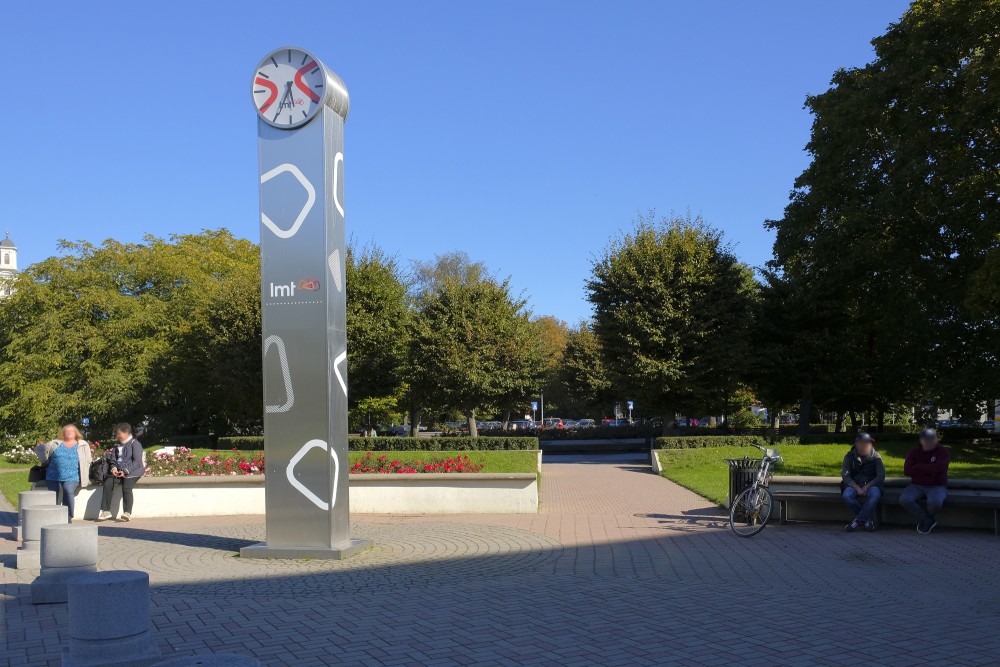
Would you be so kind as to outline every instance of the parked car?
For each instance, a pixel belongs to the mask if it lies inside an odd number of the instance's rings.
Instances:
[[[409,425],[394,425],[388,428],[388,433],[390,436],[405,437],[410,435],[410,429]]]
[[[995,420],[989,420],[982,422],[982,429],[989,431],[996,431],[996,424]]]
[[[595,420],[591,419],[583,419],[576,422],[576,428],[592,428],[596,426]]]
[[[560,429],[565,427],[564,421],[560,418],[546,418],[543,423],[543,428],[558,428]]]
[[[508,429],[514,431],[528,431],[535,428],[535,423],[531,420],[515,420],[508,422]]]

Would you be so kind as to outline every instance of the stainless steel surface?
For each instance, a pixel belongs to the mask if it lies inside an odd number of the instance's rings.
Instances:
[[[258,115],[261,228],[262,302],[266,469],[266,545],[247,550],[246,556],[283,557],[278,554],[341,555],[354,549],[349,534],[345,281],[344,270],[345,247],[343,131],[348,105],[347,91],[340,79],[324,68],[328,84],[323,103],[312,119],[293,129],[277,127]]]

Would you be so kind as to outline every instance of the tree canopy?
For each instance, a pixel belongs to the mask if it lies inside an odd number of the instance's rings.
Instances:
[[[757,288],[751,269],[740,263],[718,233],[699,218],[680,216],[653,222],[652,215],[638,218],[633,230],[614,240],[594,263],[587,287],[588,297],[594,308],[594,331],[599,339],[614,386],[630,400],[640,401],[646,411],[664,416],[666,426],[678,411],[705,409],[711,405],[720,407],[742,378],[749,353],[749,337]]]

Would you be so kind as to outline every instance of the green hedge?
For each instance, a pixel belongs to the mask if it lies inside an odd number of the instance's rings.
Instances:
[[[764,447],[771,446],[770,440],[761,436],[729,435],[713,435],[705,436],[658,437],[654,441],[654,449],[688,449],[722,447],[732,447],[749,446],[754,444]]]
[[[429,451],[522,450],[539,450],[538,437],[500,437],[482,436],[475,438],[465,436],[463,437],[435,437],[427,438],[395,437],[353,438],[349,440],[349,450],[354,451]]]
[[[784,445],[811,444],[844,444],[848,446],[853,442],[853,435],[846,433],[830,433],[828,434],[816,434],[798,437],[790,436],[771,439],[763,436],[745,435],[720,435],[661,437],[654,439],[654,449],[690,449],[699,448],[758,445],[764,447],[780,447]],[[872,434],[877,443],[898,442],[916,442],[917,434],[895,433]],[[948,443],[946,431],[942,438],[943,442]]]
[[[424,451],[525,450],[535,450],[539,448],[538,439],[534,437],[492,437],[482,436],[477,438],[465,437],[440,437],[427,438],[395,437],[349,438],[349,450],[354,451]],[[242,451],[256,451],[264,449],[264,438],[259,436],[240,436],[218,438],[217,449],[236,449]]]
[[[831,434],[813,434],[805,436],[801,436],[797,438],[798,444],[826,444],[849,443],[853,442],[855,433],[833,433]],[[918,435],[913,433],[890,433],[886,432],[880,433],[872,432],[871,434],[877,443],[884,442],[916,442]]]
[[[236,449],[240,451],[260,451],[264,449],[264,440],[263,436],[233,436],[229,437],[219,437],[216,446],[219,449]]]
[[[217,447],[217,438],[214,436],[202,434],[196,435],[175,435],[167,438],[164,444],[192,448],[207,448],[209,449]]]

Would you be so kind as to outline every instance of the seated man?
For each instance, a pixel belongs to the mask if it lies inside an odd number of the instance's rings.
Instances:
[[[852,532],[863,526],[868,531],[875,531],[875,524],[872,516],[880,501],[885,478],[885,468],[881,457],[874,447],[874,440],[868,433],[860,432],[857,436],[853,447],[844,457],[842,465],[842,495],[845,502],[855,515],[853,520],[845,527],[848,532]]]
[[[908,452],[904,464],[904,474],[911,478],[911,483],[900,495],[900,505],[918,519],[917,531],[923,534],[929,534],[937,524],[935,517],[943,505],[947,495],[947,476],[950,459],[950,451],[940,444],[935,429],[926,429],[920,433],[919,445]],[[918,503],[922,499],[926,499],[926,510]]]

